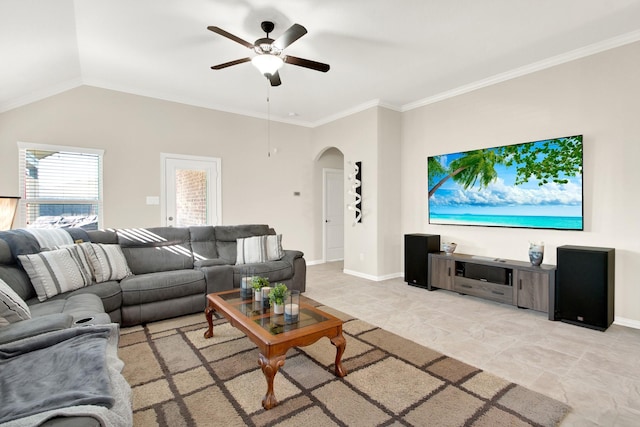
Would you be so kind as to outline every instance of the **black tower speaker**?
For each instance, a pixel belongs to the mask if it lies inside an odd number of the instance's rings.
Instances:
[[[556,295],[556,305],[554,311],[554,319],[581,326],[604,331],[613,323],[614,315],[614,286],[615,252],[614,248],[604,248],[573,246],[559,246],[557,250]]]
[[[435,252],[440,252],[440,236],[427,234],[408,234],[404,236],[405,238],[405,281],[411,285],[427,288],[428,284],[428,253]]]

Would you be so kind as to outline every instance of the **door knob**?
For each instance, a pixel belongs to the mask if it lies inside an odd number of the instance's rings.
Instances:
[[[171,216],[169,216],[168,219],[169,221],[173,221],[173,217]]]

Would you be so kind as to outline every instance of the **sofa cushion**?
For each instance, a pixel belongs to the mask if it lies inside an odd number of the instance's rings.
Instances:
[[[8,244],[4,239],[0,238],[0,264],[10,264],[15,263],[15,260],[13,256],[10,248]],[[0,235],[2,234],[1,232]]]
[[[242,277],[247,275],[249,273],[260,276],[267,277],[271,283],[290,279],[293,275],[293,266],[290,262],[282,261],[272,261],[261,263],[256,263],[233,266],[234,277],[233,282],[235,287],[239,287]]]
[[[191,246],[195,261],[206,259],[211,259],[218,258],[218,255],[216,247],[215,228],[212,226],[193,226],[189,228]]]
[[[94,243],[113,244],[118,244],[118,237],[116,231],[110,229],[108,230],[88,230],[87,233],[89,237],[89,241]]]
[[[123,306],[131,306],[183,297],[188,295],[201,294],[204,301],[205,295],[206,285],[203,272],[199,270],[176,270],[169,271],[130,276],[122,280],[120,284],[122,290]]]
[[[212,266],[231,265],[231,263],[230,263],[224,259],[220,258],[215,258],[213,259],[207,259],[194,261],[194,268],[203,268]]]
[[[101,283],[81,288],[72,292],[67,295],[61,295],[61,297],[69,297],[74,295],[91,294],[97,295],[102,301],[105,312],[110,313],[120,309],[122,302],[122,292],[118,281],[108,281]]]
[[[115,244],[82,243],[80,246],[87,256],[96,283],[100,283],[113,280],[120,280],[132,274],[129,268],[125,257],[119,245]]]
[[[0,327],[23,320],[27,320],[31,318],[30,310],[25,302],[10,286],[0,279]]]
[[[65,313],[71,315],[76,320],[105,312],[101,299],[95,294],[88,294],[72,295],[65,299],[61,299],[49,300],[45,302],[29,305],[33,318],[59,313]]]
[[[46,304],[53,301],[67,299],[75,295],[91,294],[100,298],[102,302],[105,312],[111,313],[115,311],[119,311],[122,304],[122,294],[119,282],[115,281],[110,281],[85,287],[66,293],[57,295],[49,299],[44,302],[40,302],[37,297],[31,299],[26,301],[30,308],[40,304]]]
[[[9,265],[0,265],[0,279],[4,280],[23,300],[27,301],[36,296],[35,290],[32,285],[28,276],[24,270],[17,264],[13,264]]]
[[[193,257],[191,249],[189,229],[174,227],[159,227],[155,228],[117,229],[118,241],[126,258],[129,267],[132,273],[136,275],[166,271],[189,269],[193,269]]]
[[[44,301],[52,296],[80,288],[92,283],[91,271],[85,254],[77,244],[69,247],[27,255],[22,255],[18,257],[23,267],[29,276],[40,301]]]

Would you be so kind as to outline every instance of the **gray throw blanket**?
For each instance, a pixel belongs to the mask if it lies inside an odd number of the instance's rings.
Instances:
[[[115,403],[111,391],[111,382],[107,366],[107,344],[114,325],[102,325],[100,326],[78,327],[52,332],[2,345],[0,347],[0,424],[5,422],[56,409],[80,405],[95,405],[109,408]]]

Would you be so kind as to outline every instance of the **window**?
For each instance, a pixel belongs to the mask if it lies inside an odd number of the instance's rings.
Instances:
[[[20,214],[21,225],[30,228],[57,228],[80,227],[86,229],[99,229],[102,218],[102,166],[103,150],[25,143],[18,143],[20,163],[20,191],[22,198]]]

